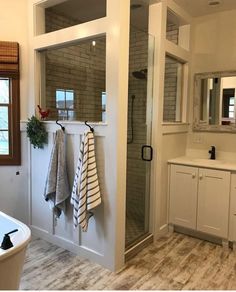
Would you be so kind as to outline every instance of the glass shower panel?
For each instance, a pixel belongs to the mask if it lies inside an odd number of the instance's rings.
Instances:
[[[41,61],[41,105],[43,108],[50,109],[49,120],[72,120],[96,122],[105,121],[106,113],[106,86],[105,82],[106,70],[106,36],[102,36],[89,39],[78,43],[55,47],[40,51]]]
[[[106,17],[107,0],[49,0],[45,1],[45,0],[39,2],[36,6],[35,12],[36,16],[36,30],[35,28],[36,35],[57,31],[59,30],[95,20]]]
[[[128,124],[127,155],[127,179],[126,202],[126,247],[129,247],[137,243],[149,234],[149,220],[150,188],[150,171],[152,154],[151,141],[152,107],[153,63],[154,45],[154,37],[145,32],[132,27],[130,36],[129,75],[129,88],[128,111]]]

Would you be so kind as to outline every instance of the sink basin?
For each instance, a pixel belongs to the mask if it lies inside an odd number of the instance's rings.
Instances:
[[[192,162],[205,164],[208,165],[216,165],[225,163],[225,162],[221,160],[216,160],[218,159],[214,160],[201,158],[192,158],[192,160],[191,158]]]

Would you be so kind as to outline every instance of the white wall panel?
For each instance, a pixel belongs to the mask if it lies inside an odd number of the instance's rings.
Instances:
[[[24,223],[28,223],[28,165],[27,140],[25,132],[21,132],[21,144],[22,154],[21,158],[22,162],[21,166],[1,166],[0,169],[0,211],[4,212],[11,216],[16,218],[24,222]],[[15,174],[19,171],[19,175]]]
[[[73,224],[73,208],[70,202],[70,197],[66,202],[66,212],[61,214],[60,218],[56,219],[53,216],[49,203],[45,201],[43,196],[46,179],[55,133],[50,131],[48,135],[48,144],[42,149],[32,149],[31,159],[32,167],[32,181],[31,210],[32,226],[42,234],[44,233],[51,235],[51,241],[57,243],[59,238],[60,243],[65,242],[61,245],[66,248],[66,244],[71,244],[71,249],[81,254],[81,250],[85,250],[96,254],[102,258],[104,255],[104,243],[108,232],[104,218],[104,204],[108,202],[106,191],[105,170],[105,160],[104,149],[105,137],[100,136],[95,137],[96,157],[99,181],[101,189],[102,200],[102,204],[94,210],[94,215],[90,220],[88,230],[87,232],[83,232],[78,228],[74,229]],[[66,134],[66,153],[68,177],[71,191],[73,184],[74,176],[79,156],[80,146],[82,135],[78,134]]]
[[[46,232],[51,232],[52,228],[52,222],[53,220],[52,213],[49,207],[49,203],[45,201],[43,196],[47,173],[50,157],[52,146],[53,135],[51,132],[48,136],[48,144],[42,149],[35,149],[31,146],[31,168],[32,166],[31,181],[32,188],[31,191],[31,225],[42,230]]]

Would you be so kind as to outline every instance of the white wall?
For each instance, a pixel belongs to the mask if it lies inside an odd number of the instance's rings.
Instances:
[[[28,90],[27,86],[28,78],[28,21],[27,0],[0,0],[0,9],[1,13],[0,22],[0,37],[1,41],[14,41],[19,43],[20,49],[20,88],[21,110],[21,119],[27,119],[27,108]]]
[[[194,74],[198,73],[231,70],[235,70],[236,66],[236,10],[232,10],[196,18],[194,20],[192,35],[192,74],[191,78],[192,82],[191,91],[191,100],[193,96],[193,82]],[[208,150],[211,145],[216,145],[216,152],[232,152],[236,159],[236,141],[235,134],[225,133],[194,133],[190,132],[188,139],[188,146],[187,144],[188,151],[195,150],[201,150],[203,154],[208,155]],[[192,100],[190,110],[192,121]]]
[[[25,119],[27,116],[27,105],[28,95],[27,91],[28,67],[28,37],[27,0],[0,0],[0,9],[1,13],[0,22],[0,40],[5,41],[15,41],[19,43],[20,47],[20,83],[21,115],[21,119]],[[28,207],[27,204],[28,200],[27,189],[28,176],[27,167],[27,142],[25,133],[22,133],[21,137],[22,151],[22,165],[18,167],[12,166],[7,167],[3,166],[0,166],[0,210],[21,220],[27,222]],[[15,175],[18,170],[21,175]]]
[[[191,24],[191,19],[175,2],[162,0],[161,2],[150,6],[149,17],[150,34],[155,35],[155,62],[154,66],[153,113],[152,144],[154,147],[154,156],[152,167],[152,194],[155,194],[151,198],[151,211],[154,217],[153,228],[154,237],[155,239],[162,235],[168,231],[168,166],[167,161],[172,158],[185,155],[187,140],[188,126],[186,123],[185,110],[183,114],[183,123],[163,123],[164,86],[165,78],[165,57],[166,53],[172,56],[176,56],[180,59],[188,61],[190,56],[189,52],[181,47],[174,44],[166,39],[167,6],[188,23]],[[187,91],[183,95],[183,103],[185,103],[188,96]],[[188,34],[186,34],[186,41],[188,38]],[[187,69],[185,74],[188,74]]]
[[[50,134],[48,146],[43,150],[33,150],[31,154],[31,164],[32,190],[30,194],[31,204],[31,224],[34,233],[64,247],[76,251],[79,255],[87,257],[93,261],[98,262],[112,270],[117,270],[124,266],[125,232],[125,204],[126,182],[126,152],[127,136],[128,72],[129,16],[129,1],[121,1],[111,0],[107,1],[107,16],[103,18],[48,33],[35,36],[33,24],[35,23],[33,4],[43,2],[39,0],[29,0],[29,15],[30,63],[29,74],[32,81],[29,85],[30,95],[35,99],[29,101],[30,107],[30,112],[34,112],[39,99],[40,79],[40,59],[37,51],[52,46],[82,41],[89,38],[93,40],[94,36],[106,34],[106,82],[107,104],[107,124],[94,124],[97,141],[97,159],[100,159],[98,173],[102,186],[102,198],[103,204],[97,208],[98,216],[93,217],[87,233],[79,232],[73,229],[69,207],[66,216],[59,219],[57,225],[52,222],[48,204],[45,203],[42,197],[43,187],[45,183],[45,177],[48,167],[48,161],[53,139],[51,133],[55,133],[58,127],[54,122],[46,122]],[[68,135],[70,158],[69,164],[70,180],[73,180],[75,167],[79,153],[80,137],[87,128],[83,123],[76,122],[72,123],[68,122],[64,124]],[[43,26],[43,18],[39,18],[38,23]],[[45,161],[39,165],[40,161]]]

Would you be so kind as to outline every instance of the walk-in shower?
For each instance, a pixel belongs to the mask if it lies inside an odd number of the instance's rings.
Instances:
[[[127,160],[127,178],[126,201],[126,248],[127,250],[134,246],[145,238],[150,234],[149,225],[149,217],[150,191],[150,173],[151,161],[149,161],[149,152],[144,148],[151,143],[151,123],[152,119],[151,114],[152,110],[152,76],[153,62],[154,38],[147,33],[148,15],[148,6],[139,6],[131,9],[130,49],[129,54],[129,80],[128,115]],[[142,21],[142,27],[139,26]],[[139,19],[141,14],[142,20]]]
[[[133,143],[134,137],[134,116],[133,118],[134,111],[134,107],[135,95],[132,95],[131,98],[131,102],[130,117],[130,125],[131,131],[130,138],[129,138],[127,143],[129,144]]]

